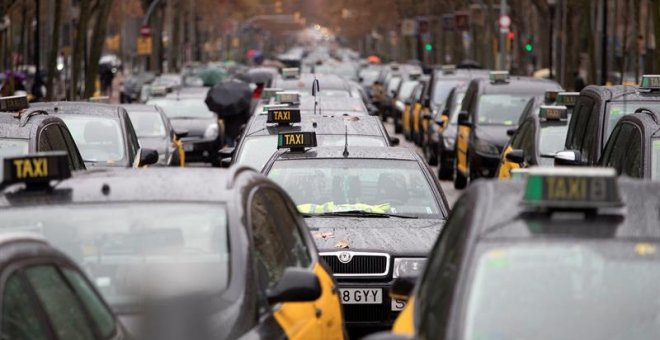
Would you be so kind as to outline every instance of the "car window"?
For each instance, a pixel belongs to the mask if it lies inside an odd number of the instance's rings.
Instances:
[[[660,138],[656,138],[652,140],[652,147],[651,154],[652,152],[651,164],[651,172],[652,170],[651,179],[654,180],[660,180]]]
[[[295,208],[290,205],[287,198],[275,190],[271,189],[262,189],[270,202],[269,208],[271,216],[275,218],[277,224],[279,224],[278,230],[282,233],[285,247],[289,250],[291,257],[289,262],[289,266],[304,267],[309,267],[312,262],[310,251],[304,241],[299,223],[299,219]]]
[[[89,313],[93,321],[101,336],[108,337],[112,335],[116,328],[115,321],[112,313],[104,303],[84,277],[77,271],[67,268],[63,268],[62,270],[65,276],[82,302]]]
[[[440,334],[443,334],[448,326],[452,300],[460,271],[459,266],[465,240],[467,236],[467,230],[466,219],[472,206],[464,200],[458,201],[434,247],[420,284],[418,294],[415,314],[420,332],[420,338],[438,338]]]
[[[566,147],[569,150],[580,150],[583,137],[586,132],[587,127],[586,125],[591,113],[593,106],[593,100],[582,95],[578,100],[569,124],[569,129],[567,134]]]
[[[525,159],[528,163],[529,161],[535,158],[535,148],[534,148],[536,133],[536,125],[530,122],[528,129],[522,140],[521,147],[523,151]]]
[[[554,155],[558,152],[563,150],[568,126],[565,124],[559,124],[557,125],[548,125],[540,127],[539,144],[539,151],[540,155],[544,155],[549,156]]]
[[[129,116],[132,124],[136,132],[137,138],[150,137],[166,137],[166,128],[162,118],[158,111],[142,111],[144,112],[130,111]]]
[[[62,115],[62,118],[65,122],[78,147],[84,161],[114,163],[124,159],[124,141],[122,128],[118,119],[106,118],[95,116],[73,115]]]
[[[628,150],[625,154],[622,164],[623,166],[621,172],[623,174],[634,178],[638,178],[642,176],[641,170],[642,166],[642,142],[643,144],[641,132],[637,126],[633,126],[633,129],[629,139],[628,146]]]
[[[73,138],[68,130],[65,126],[60,126],[61,132],[68,149],[72,151],[69,153],[70,167],[73,169],[83,169],[84,164],[78,154],[76,153],[77,147],[73,139]]]
[[[73,340],[82,339],[95,339],[94,334],[88,322],[85,313],[76,296],[64,279],[56,267],[49,265],[39,265],[25,269],[25,273],[28,280],[34,288],[37,295],[43,306],[46,313],[51,321],[52,326],[59,339],[68,339]]]
[[[484,94],[479,97],[478,111],[477,118],[479,124],[486,125],[512,125],[517,124],[523,111],[531,96],[527,95],[492,94]]]
[[[525,140],[530,133],[531,125],[532,125],[530,121],[525,121],[518,129],[515,135],[513,136],[511,144],[511,148],[514,149],[522,149],[524,144]]]
[[[0,340],[33,340],[48,339],[47,332],[47,326],[40,319],[38,315],[37,305],[34,304],[26,288],[28,287],[18,274],[14,273],[5,283],[4,290],[2,294],[2,307],[0,319],[2,322],[0,325]]]
[[[587,120],[585,132],[579,149],[582,162],[586,162],[590,164],[594,163],[599,157],[602,145],[594,144],[599,142],[598,137],[600,128],[599,119],[599,113],[596,111],[592,111],[589,116],[589,119]]]
[[[618,121],[624,116],[634,113],[638,108],[644,108],[657,111],[660,110],[660,102],[656,100],[650,101],[631,101],[627,101],[607,102],[605,124],[603,140],[606,140]]]
[[[607,156],[604,160],[603,165],[615,168],[618,174],[621,174],[623,167],[622,163],[626,154],[628,151],[628,146],[630,138],[634,128],[631,124],[626,124],[622,124],[619,132],[615,139],[614,139],[609,143],[611,146],[611,151],[608,150]]]

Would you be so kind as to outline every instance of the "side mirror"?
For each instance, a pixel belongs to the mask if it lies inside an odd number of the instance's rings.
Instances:
[[[137,157],[139,160],[137,167],[141,167],[154,164],[158,162],[158,160],[159,156],[157,151],[153,149],[139,149]]]
[[[390,296],[395,299],[407,301],[409,298],[413,290],[417,280],[417,276],[400,276],[395,279],[390,290]]]
[[[312,272],[305,269],[289,267],[285,269],[283,274],[276,286],[269,290],[267,294],[268,303],[273,304],[283,302],[307,302],[317,300],[321,295],[322,291],[318,277]]]
[[[507,136],[511,137],[512,136],[516,133],[517,129],[518,128],[512,128],[510,129],[506,130]]]
[[[397,137],[389,137],[389,139],[391,146],[398,146],[400,143],[400,139]]]
[[[174,132],[177,139],[180,139],[188,136],[189,132],[188,130],[175,130]]]
[[[228,168],[230,167],[232,162],[232,158],[230,157],[226,157],[228,158],[222,158],[220,161],[220,167],[224,168]]]
[[[554,158],[554,162],[555,166],[575,166],[581,164],[580,159],[580,151],[569,150],[567,151],[561,151],[556,153]]]
[[[517,164],[521,164],[524,163],[525,159],[524,158],[524,154],[523,150],[519,149],[514,149],[510,151],[505,156],[507,160]]]
[[[458,120],[458,124],[462,126],[472,127],[470,126],[472,126],[470,122],[469,123],[468,113],[465,111],[461,112],[460,112],[457,118]]]

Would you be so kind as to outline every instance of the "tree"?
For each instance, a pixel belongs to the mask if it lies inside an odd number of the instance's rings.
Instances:
[[[53,13],[54,18],[53,31],[53,37],[51,49],[48,58],[48,75],[46,87],[47,89],[47,95],[46,99],[49,101],[56,99],[54,93],[54,82],[57,71],[57,59],[59,52],[60,38],[62,15],[63,0],[54,0],[54,9]]]
[[[95,84],[99,74],[99,62],[105,42],[109,14],[112,7],[113,0],[100,0],[96,5],[95,12],[97,13],[90,45],[90,52],[88,62],[88,66],[85,79],[85,85],[84,98],[88,98],[92,97],[95,91]]]
[[[86,47],[88,26],[91,12],[91,5],[92,0],[79,0],[79,15],[76,27],[76,31],[72,61],[72,72],[70,93],[69,97],[72,101],[78,99],[79,95],[78,82],[80,82],[82,65],[84,57],[84,51]]]

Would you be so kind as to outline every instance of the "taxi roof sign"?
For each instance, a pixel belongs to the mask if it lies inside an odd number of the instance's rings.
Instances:
[[[278,133],[278,141],[277,148],[280,149],[284,148],[289,149],[292,151],[302,151],[306,148],[316,147],[317,143],[316,132],[286,132],[284,133]]]
[[[456,69],[456,65],[442,65],[441,68],[443,74],[446,75],[450,75],[455,73],[457,68]]]
[[[559,167],[555,168],[532,168],[526,173],[527,181],[523,199],[524,204],[531,207],[548,209],[559,208],[575,210],[621,207],[623,203],[620,194],[615,170],[610,168],[601,168],[579,169],[568,167],[564,168]]]
[[[267,113],[270,109],[275,108],[285,108],[290,106],[287,104],[266,104],[262,106],[262,113]]]
[[[544,95],[544,100],[545,98],[546,103],[554,103],[556,100],[559,93],[559,91],[553,90],[549,90],[551,91],[546,91]]]
[[[20,96],[12,96],[4,97],[0,98],[0,112],[17,112],[29,108],[29,103],[26,95]]]
[[[640,87],[641,89],[660,90],[660,75],[643,75],[641,80]]]
[[[489,72],[489,79],[491,83],[507,83],[509,82],[510,76],[508,71],[493,71]]]
[[[580,94],[579,92],[559,92],[556,99],[556,104],[559,105],[563,105],[569,107],[574,107]]]
[[[2,183],[3,185],[19,183],[25,183],[28,187],[39,187],[48,186],[49,182],[53,180],[61,180],[71,177],[71,171],[68,162],[68,153],[61,151],[56,152],[48,152],[31,154],[22,156],[8,157],[3,159],[3,178]]]
[[[266,100],[275,97],[276,93],[278,92],[282,92],[283,90],[284,89],[276,88],[264,88],[262,91],[261,95],[261,99],[265,99]]]
[[[276,123],[280,125],[289,125],[293,123],[297,123],[301,122],[301,113],[299,108],[291,107],[269,107],[268,112],[267,123],[271,124]]]
[[[299,77],[300,73],[300,69],[298,68],[283,68],[282,71],[282,77],[285,79],[294,79]]]
[[[540,118],[548,120],[559,120],[568,118],[568,110],[566,106],[559,106],[543,105],[540,107],[539,116]]]
[[[284,104],[296,104],[300,103],[300,93],[291,91],[285,91],[281,92],[277,92],[275,95],[275,100],[277,103]]]
[[[152,86],[149,90],[151,96],[156,97],[164,96],[167,95],[168,91],[167,87],[163,86]]]

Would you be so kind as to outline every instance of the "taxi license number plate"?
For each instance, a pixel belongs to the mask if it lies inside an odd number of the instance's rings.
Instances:
[[[190,143],[191,144],[185,144],[184,143],[183,148],[185,152],[190,152],[194,150],[194,144]]]
[[[344,304],[382,304],[382,289],[374,289],[352,288],[345,288],[340,290],[341,302]]]
[[[391,301],[391,310],[394,311],[401,311],[405,308],[406,304],[406,301],[393,299]]]

